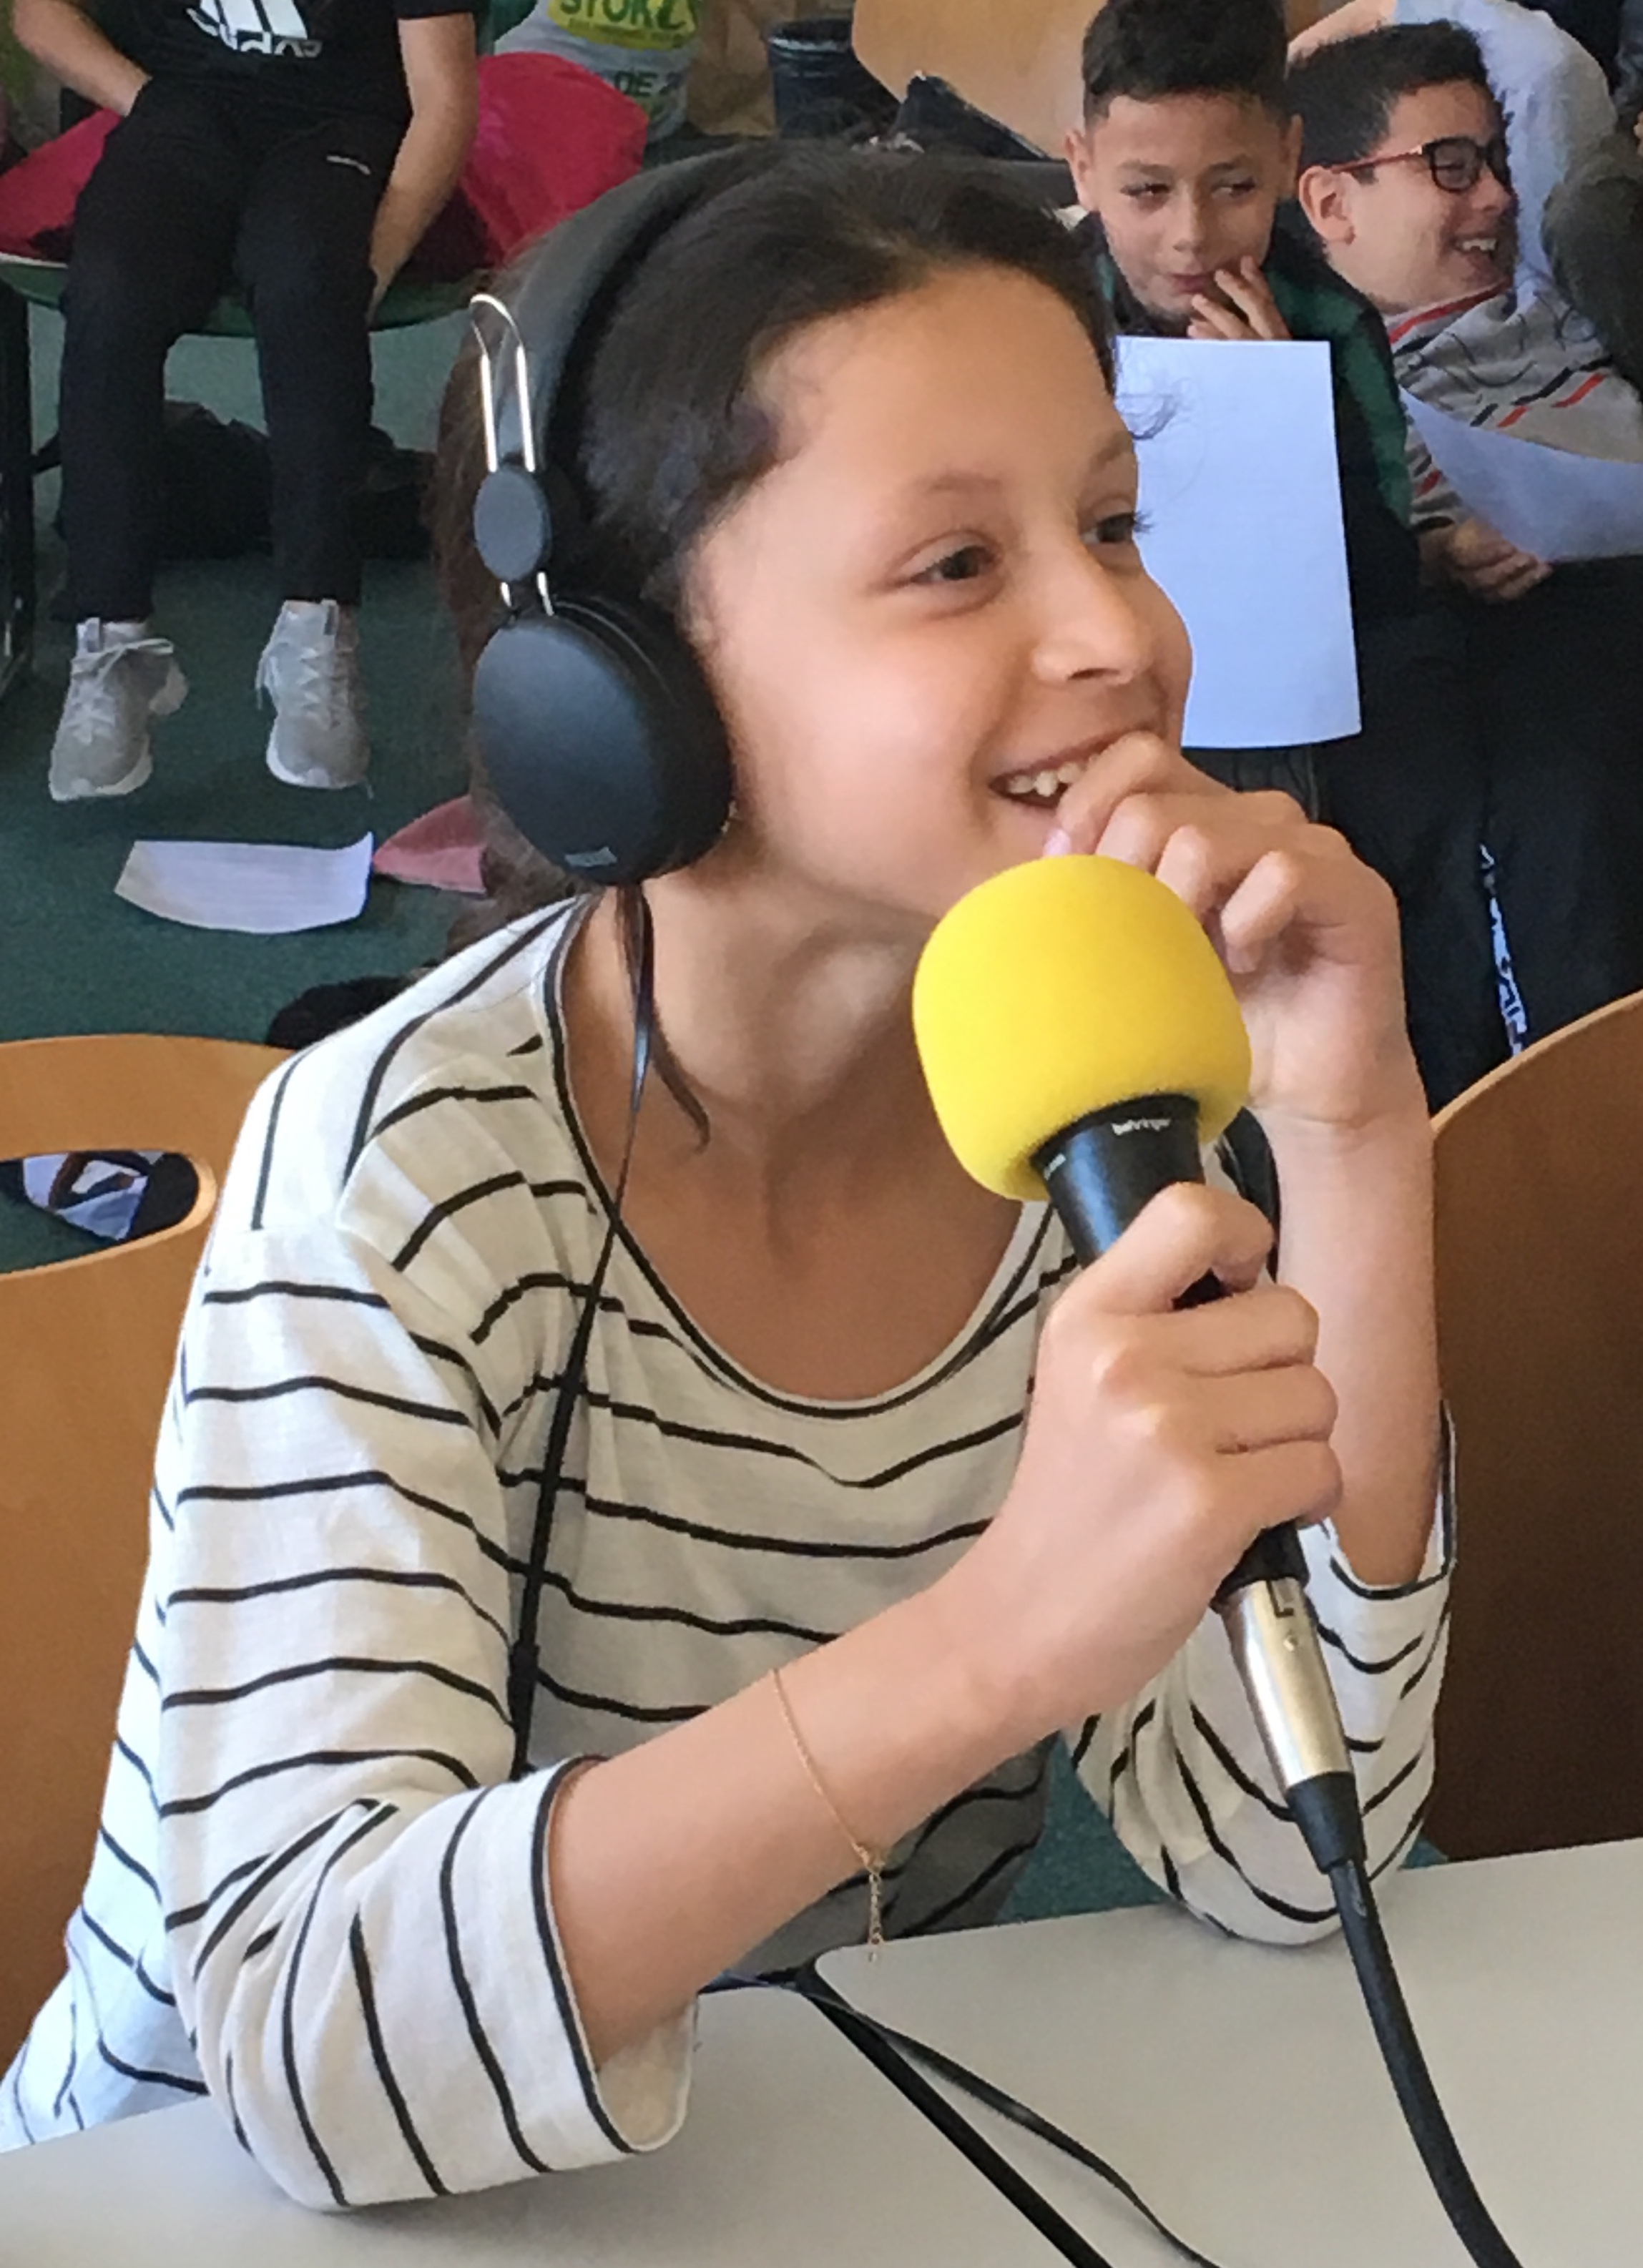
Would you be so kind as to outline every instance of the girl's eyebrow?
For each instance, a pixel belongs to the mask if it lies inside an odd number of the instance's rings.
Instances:
[[[926,475],[910,483],[904,494],[916,498],[954,494],[972,495],[980,492],[995,493],[1006,484],[999,475],[984,472],[954,469]],[[1088,469],[1092,475],[1132,454],[1133,442],[1126,431],[1109,436],[1093,454]]]

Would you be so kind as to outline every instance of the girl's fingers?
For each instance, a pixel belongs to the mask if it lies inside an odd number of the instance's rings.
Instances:
[[[1262,858],[1242,880],[1220,909],[1219,928],[1227,965],[1234,975],[1251,975],[1271,946],[1297,921],[1313,912],[1310,877],[1293,856],[1275,850]]]
[[[1274,942],[1299,923],[1319,934],[1364,912],[1363,871],[1332,831],[1308,824],[1290,798],[1273,792],[1235,798],[1233,810],[1193,808],[1191,799],[1136,798],[1116,813],[1099,846],[1102,852],[1146,867],[1170,887],[1215,934],[1233,974],[1253,975]]]
[[[1224,841],[1234,835],[1249,844],[1249,862],[1277,833],[1305,824],[1294,799],[1273,790],[1244,794],[1220,788],[1205,779],[1209,792],[1137,792],[1112,805],[1098,836],[1079,845],[1156,873],[1168,843],[1178,832],[1197,832]]]
[[[1307,1300],[1293,1289],[1264,1279],[1246,1291],[1197,1307],[1180,1310],[1159,1322],[1160,1342],[1168,1345],[1169,1359],[1183,1371],[1207,1379],[1310,1366],[1316,1351],[1318,1316]]]
[[[1252,1535],[1287,1520],[1306,1526],[1328,1519],[1337,1509],[1343,1495],[1343,1476],[1334,1451],[1325,1441],[1308,1440],[1288,1441],[1255,1449],[1237,1457],[1229,1466]]]
[[[1207,803],[1235,800],[1234,792],[1193,771],[1176,748],[1156,733],[1138,730],[1111,743],[1061,799],[1057,809],[1057,830],[1068,850],[1090,854],[1103,847],[1115,814],[1129,804],[1167,800],[1188,813],[1204,808]],[[1160,782],[1174,777],[1194,792],[1160,793]]]
[[[1056,1307],[1053,1328],[1060,1340],[1092,1324],[1095,1317],[1171,1316],[1177,1300],[1208,1274],[1241,1291],[1257,1283],[1271,1251],[1272,1229],[1259,1210],[1227,1192],[1198,1184],[1179,1184],[1155,1196],[1121,1237],[1067,1289]]]
[[[1323,1373],[1311,1366],[1291,1366],[1232,1378],[1206,1378],[1199,1387],[1200,1406],[1209,1438],[1219,1454],[1247,1454],[1289,1442],[1327,1443],[1337,1418],[1337,1398]]]

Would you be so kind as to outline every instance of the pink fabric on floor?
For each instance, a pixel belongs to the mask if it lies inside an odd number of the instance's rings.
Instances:
[[[372,862],[373,872],[402,882],[477,895],[485,894],[480,872],[481,845],[477,819],[470,798],[462,797],[436,806],[408,825],[378,848]]]

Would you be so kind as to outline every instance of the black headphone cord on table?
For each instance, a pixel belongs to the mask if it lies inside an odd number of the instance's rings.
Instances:
[[[1477,2268],[1521,2268],[1477,2192],[1438,2098],[1410,2018],[1376,1907],[1354,1788],[1316,1781],[1291,1793],[1297,1821],[1332,1891],[1349,1951],[1391,2082],[1419,2154],[1457,2236]],[[939,2051],[865,2014],[811,1971],[786,1986],[812,2001],[1077,2268],[1111,2266],[929,2080],[918,2065],[1079,2163],[1113,2187],[1194,2268],[1216,2268],[1216,2264],[1174,2233],[1118,2170],[1048,2119]],[[527,1772],[540,1656],[539,1624],[556,1493],[604,1285],[617,1241],[642,1100],[655,1041],[653,928],[643,890],[623,893],[624,941],[632,982],[634,1039],[628,1125],[603,1236],[564,1367],[545,1447],[537,1511],[521,1593],[519,1630],[509,1657],[508,1697],[515,1738],[512,1778]],[[727,1977],[726,1985],[763,1981]]]

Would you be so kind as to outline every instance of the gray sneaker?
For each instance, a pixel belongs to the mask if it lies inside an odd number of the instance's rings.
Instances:
[[[150,722],[174,712],[188,690],[169,641],[146,634],[145,626],[111,626],[92,619],[80,624],[63,710],[51,751],[48,788],[55,801],[122,796],[140,787],[152,773]]]
[[[285,604],[259,662],[255,686],[272,701],[276,714],[267,749],[267,766],[277,780],[297,787],[342,789],[357,784],[365,777],[369,762],[363,689],[357,660],[357,623],[354,611],[330,600],[311,605]]]

